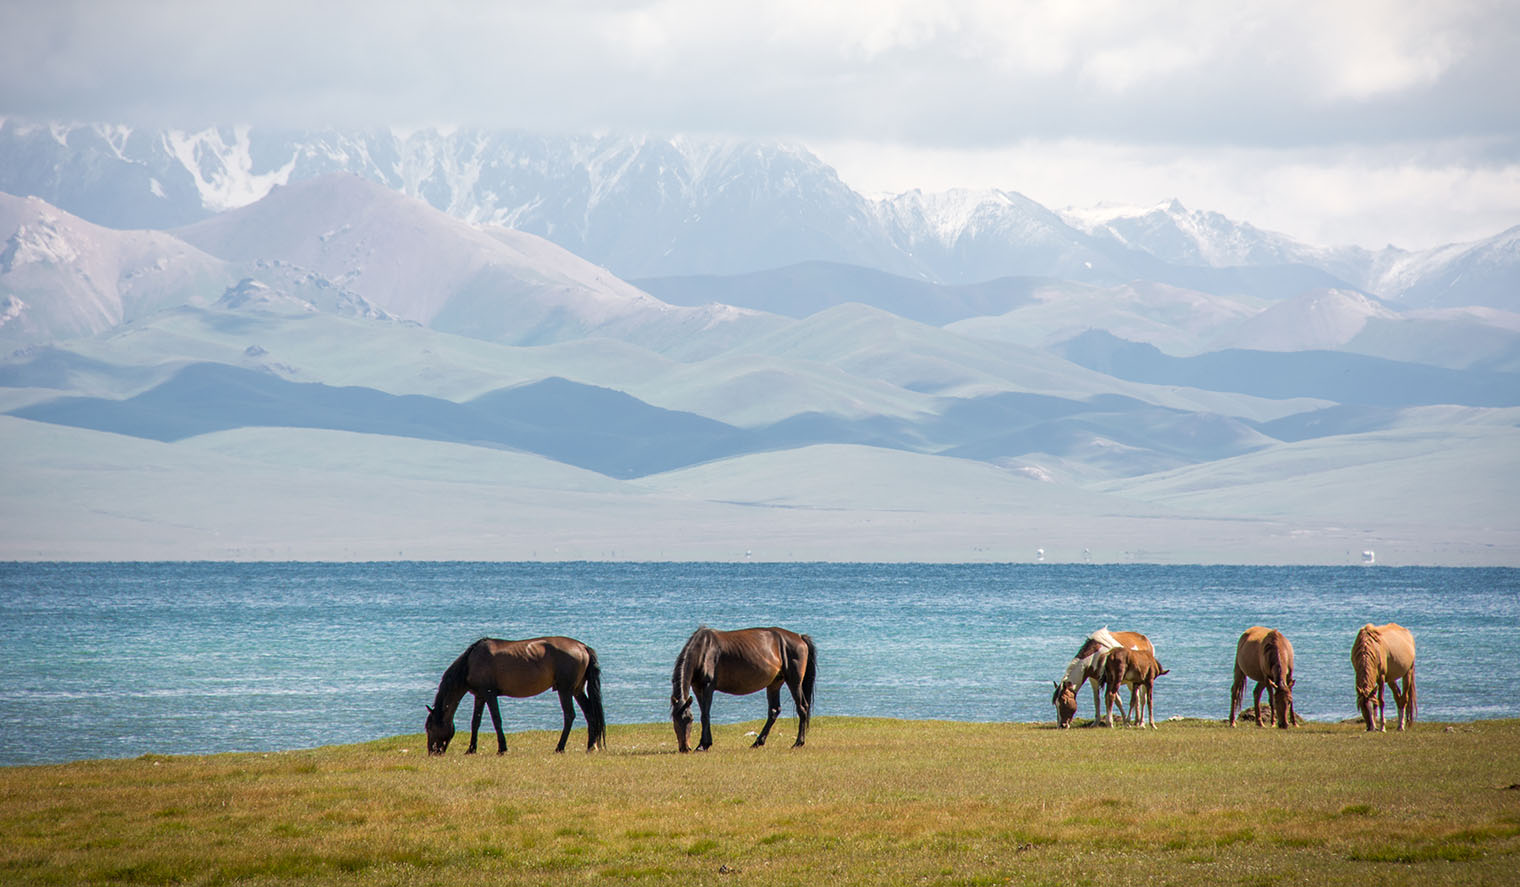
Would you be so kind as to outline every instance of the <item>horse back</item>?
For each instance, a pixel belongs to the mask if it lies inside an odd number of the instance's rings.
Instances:
[[[1148,637],[1141,633],[1129,631],[1116,631],[1111,634],[1127,649],[1138,649],[1149,654],[1154,657],[1155,649]]]
[[[1391,680],[1402,678],[1413,669],[1415,662],[1415,642],[1411,631],[1395,623],[1390,623],[1377,628],[1384,652],[1386,679]]]
[[[513,697],[533,696],[559,685],[575,686],[589,665],[590,653],[585,644],[567,637],[552,636],[520,640],[485,639],[477,648],[477,654],[472,656],[470,682],[472,687]]]
[[[805,658],[806,646],[800,635],[777,627],[724,631],[710,630],[712,638],[712,654],[706,666],[710,668],[714,689],[733,695],[745,695],[767,688],[782,678],[790,652],[800,647]]]

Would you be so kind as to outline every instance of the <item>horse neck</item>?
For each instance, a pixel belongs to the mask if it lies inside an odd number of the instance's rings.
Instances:
[[[1065,673],[1064,682],[1074,687],[1080,687],[1085,680],[1088,673],[1088,665],[1097,654],[1091,654],[1086,659],[1074,658],[1069,665]]]
[[[1277,634],[1273,632],[1268,634],[1263,640],[1262,647],[1266,668],[1266,676],[1271,682],[1280,684],[1286,681],[1285,667],[1282,657]]]
[[[433,709],[444,717],[451,719],[456,708],[463,696],[468,690],[468,658],[473,646],[462,654],[447,668],[442,677],[436,694]]]
[[[1376,633],[1365,631],[1359,633],[1353,647],[1352,659],[1355,672],[1358,694],[1370,694],[1375,688],[1381,664],[1381,646]]]
[[[710,629],[701,626],[688,640],[678,655],[672,675],[672,694],[671,701],[673,706],[680,706],[689,696],[691,692],[692,669],[703,648],[714,640]]]

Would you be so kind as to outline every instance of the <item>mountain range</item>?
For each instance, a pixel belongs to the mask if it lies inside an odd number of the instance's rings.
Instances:
[[[1515,229],[1484,242],[1416,253],[1316,247],[1175,203],[1138,211],[1054,212],[1009,191],[862,197],[802,147],[720,140],[466,132],[264,133],[241,126],[191,133],[1,121],[0,135],[0,428],[6,429],[5,557],[716,557],[1022,560],[1039,547],[1059,558],[1347,562],[1371,546],[1406,562],[1515,562],[1520,362]]]

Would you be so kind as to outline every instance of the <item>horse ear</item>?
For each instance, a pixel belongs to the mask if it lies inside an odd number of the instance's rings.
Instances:
[[[1053,681],[1053,687],[1057,690],[1061,690],[1061,683],[1057,681]]]
[[[429,714],[433,713],[434,709],[432,706],[428,705],[425,704],[425,707]]]

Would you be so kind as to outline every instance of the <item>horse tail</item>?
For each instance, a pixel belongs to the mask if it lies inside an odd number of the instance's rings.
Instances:
[[[811,715],[814,703],[814,691],[816,676],[816,646],[810,635],[804,634],[800,636],[807,647],[807,662],[802,679],[802,694]]]
[[[606,724],[601,691],[601,671],[596,651],[591,646],[585,646],[588,657],[588,663],[585,673],[584,688],[587,699],[586,713],[588,720],[588,748],[605,748],[605,734]]]

